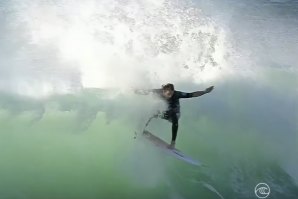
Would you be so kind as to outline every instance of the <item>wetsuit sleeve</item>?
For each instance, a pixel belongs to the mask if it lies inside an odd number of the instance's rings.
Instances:
[[[178,98],[189,98],[193,97],[192,93],[183,92],[179,91],[176,91]]]

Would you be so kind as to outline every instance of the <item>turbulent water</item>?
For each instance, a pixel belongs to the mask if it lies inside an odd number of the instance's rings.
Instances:
[[[68,0],[2,0],[0,6],[0,199],[92,199],[104,198],[205,199],[256,199],[255,188],[258,183],[267,183],[271,191],[268,199],[298,199],[298,89],[298,1],[282,0],[227,0],[193,1],[171,0],[88,0],[84,1]],[[153,96],[136,96],[131,88],[158,88],[166,82],[173,82],[177,90],[189,92],[204,89],[212,84],[216,87],[211,93],[198,98],[181,100],[181,115],[176,146],[190,156],[203,162],[205,166],[195,167],[162,153],[140,138],[134,139],[135,132],[139,133],[150,116],[158,109],[162,109],[165,105]],[[153,120],[147,128],[166,141],[170,141],[171,124],[161,120]]]

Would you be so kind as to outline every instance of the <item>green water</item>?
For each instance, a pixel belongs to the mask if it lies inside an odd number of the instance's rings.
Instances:
[[[239,198],[248,199],[255,198],[254,187],[260,182],[265,182],[272,188],[270,198],[297,198],[298,191],[295,180],[285,168],[296,165],[290,159],[297,149],[297,137],[288,129],[288,137],[283,137],[284,132],[279,132],[278,127],[286,121],[279,121],[282,116],[267,115],[271,107],[251,110],[257,103],[250,101],[249,97],[253,92],[244,92],[246,84],[236,88],[234,83],[226,83],[229,89],[224,90],[219,87],[212,95],[186,101],[182,101],[182,116],[180,122],[177,146],[187,154],[203,162],[205,166],[195,167],[162,153],[138,137],[133,140],[134,132],[142,128],[152,107],[152,100],[148,97],[121,94],[113,98],[106,98],[107,94],[100,90],[88,89],[73,94],[53,96],[40,100],[2,93],[1,98],[0,127],[0,198],[10,199],[67,199],[84,198],[88,199],[107,198],[190,198]],[[170,125],[167,121],[153,120],[148,129],[167,141],[170,139]],[[278,121],[277,126],[267,126],[267,123]],[[275,91],[271,89],[271,95],[274,96]],[[260,96],[258,102],[263,103]]]

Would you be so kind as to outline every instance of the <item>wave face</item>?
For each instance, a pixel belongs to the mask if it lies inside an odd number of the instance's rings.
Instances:
[[[129,198],[157,198],[184,199],[211,198],[248,199],[255,198],[255,188],[258,183],[267,183],[271,189],[270,199],[294,199],[298,197],[298,133],[298,106],[297,101],[298,67],[298,2],[286,0],[257,1],[215,0],[208,1],[136,0],[83,1],[67,0],[44,1],[30,0],[0,1],[0,158],[0,198],[32,199]],[[138,136],[134,140],[134,135],[142,130],[148,118],[158,109],[164,108],[164,104],[152,96],[139,96],[134,94],[131,88],[157,88],[168,82],[174,82],[176,89],[188,92],[202,90],[211,85],[216,85],[213,92],[199,98],[181,100],[181,114],[177,143],[177,147],[190,156],[203,162],[206,166],[197,168],[161,153]],[[170,140],[171,124],[165,121],[153,120],[147,129],[166,141]]]

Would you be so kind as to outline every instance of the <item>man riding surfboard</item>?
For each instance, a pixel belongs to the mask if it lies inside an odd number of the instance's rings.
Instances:
[[[211,92],[213,90],[214,86],[209,87],[202,91],[198,91],[189,93],[185,92],[177,91],[174,89],[174,85],[170,83],[167,84],[162,86],[162,88],[158,89],[152,89],[146,90],[140,89],[136,89],[135,92],[137,94],[148,95],[146,94],[152,93],[157,94],[160,99],[164,100],[167,104],[167,110],[165,111],[160,115],[158,114],[154,116],[156,117],[160,116],[160,118],[170,121],[172,124],[172,136],[171,143],[168,148],[175,148],[175,143],[177,135],[178,129],[178,121],[180,117],[180,104],[179,99],[182,98],[187,98],[198,97]]]

